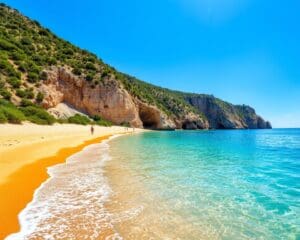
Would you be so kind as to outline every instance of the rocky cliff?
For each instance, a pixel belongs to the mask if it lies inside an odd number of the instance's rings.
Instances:
[[[22,103],[40,105],[57,117],[64,117],[79,111],[90,116],[101,117],[114,123],[154,129],[229,129],[252,128],[271,128],[270,122],[265,122],[253,109],[247,106],[236,106],[208,95],[178,92],[152,85],[120,72],[105,63],[94,54],[80,48],[58,37],[48,29],[42,27],[39,23],[24,16],[17,11],[0,3],[0,97],[9,100],[16,105]],[[67,107],[56,107],[59,106],[70,106],[72,111]],[[65,108],[68,113],[61,113]]]
[[[47,77],[40,86],[38,90],[43,93],[44,98],[41,104],[47,109],[51,109],[61,103],[65,103],[82,112],[92,116],[98,115],[116,124],[122,124],[127,123],[135,127],[141,127],[155,129],[167,129],[182,128],[187,129],[208,128],[208,122],[202,120],[197,114],[189,113],[185,116],[181,118],[174,116],[169,116],[157,107],[142,101],[139,98],[131,96],[119,81],[112,77],[106,77],[101,83],[96,86],[92,86],[89,82],[84,79],[73,74],[70,70],[63,67],[51,67],[44,71]]]
[[[51,108],[63,102],[72,106],[76,109],[85,113],[91,116],[98,115],[117,124],[128,123],[133,126],[142,127],[142,123],[139,117],[138,110],[134,102],[134,99],[129,95],[127,91],[122,88],[118,82],[113,79],[107,78],[102,82],[96,86],[92,87],[90,83],[84,79],[74,75],[68,69],[61,67],[52,67],[48,70],[45,70],[47,78],[40,87],[40,91],[45,95],[42,104],[45,108]]]
[[[209,128],[214,129],[257,129],[272,128],[270,123],[262,118],[256,114],[254,109],[248,106],[244,105],[234,105],[223,101],[219,99],[212,96],[208,95],[187,94],[185,97],[186,101],[200,111],[204,113],[208,120],[209,124]]]

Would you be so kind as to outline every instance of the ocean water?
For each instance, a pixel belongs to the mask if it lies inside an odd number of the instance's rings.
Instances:
[[[50,178],[37,189],[33,200],[19,215],[21,231],[8,237],[7,239],[131,239],[198,239],[222,239],[226,240],[255,239],[300,239],[300,129],[274,129],[272,130],[239,130],[152,132],[122,136],[117,138],[87,147],[81,152],[70,157],[65,164],[59,164],[48,169]]]
[[[226,239],[230,240],[241,239],[300,239],[300,129],[274,129],[272,130],[240,130],[154,132],[142,134],[130,137],[121,137],[111,142],[110,153],[112,158],[107,167],[111,173],[110,184],[114,192],[114,202],[111,207],[112,211],[116,211],[134,207],[140,207],[144,210],[134,219],[117,224],[115,227],[124,239]]]

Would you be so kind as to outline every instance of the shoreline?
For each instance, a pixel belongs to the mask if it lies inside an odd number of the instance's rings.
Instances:
[[[0,125],[1,130],[6,129],[0,133],[0,166],[3,167],[0,172],[0,220],[1,224],[0,229],[0,240],[20,230],[20,225],[18,215],[33,199],[35,190],[44,182],[49,178],[46,168],[65,162],[67,158],[80,151],[89,145],[102,142],[112,136],[122,134],[131,133],[122,127],[95,127],[95,134],[91,135],[88,131],[88,126],[67,125],[46,126],[46,131],[41,134],[39,128],[45,130],[45,126],[40,126],[32,124],[16,125],[5,124],[7,125]],[[10,141],[12,137],[19,141],[19,145],[4,145],[3,143]],[[62,135],[53,137],[57,129],[61,132],[65,127],[66,133]],[[33,140],[31,132],[28,128],[39,129],[33,134],[36,134]],[[21,134],[18,135],[18,130],[22,130]],[[136,129],[140,132],[145,130]]]

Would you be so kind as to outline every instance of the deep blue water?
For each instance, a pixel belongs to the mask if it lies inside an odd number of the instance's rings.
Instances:
[[[132,173],[131,184],[135,181],[145,187],[143,198],[128,199],[133,204],[142,204],[146,212],[158,211],[162,214],[169,214],[169,217],[160,222],[166,226],[159,237],[180,236],[172,234],[177,227],[175,219],[184,219],[185,223],[180,232],[187,239],[197,239],[201,231],[201,237],[211,239],[300,239],[300,129],[274,129],[272,130],[239,130],[193,131],[155,132],[140,134],[116,139],[111,142],[111,150],[113,158],[120,168],[125,168]],[[147,216],[143,216],[144,222],[146,222]],[[122,187],[126,190],[125,182]]]

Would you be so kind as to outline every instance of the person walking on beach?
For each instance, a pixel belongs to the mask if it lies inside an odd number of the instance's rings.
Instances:
[[[92,135],[94,134],[94,127],[92,125],[90,130]]]

